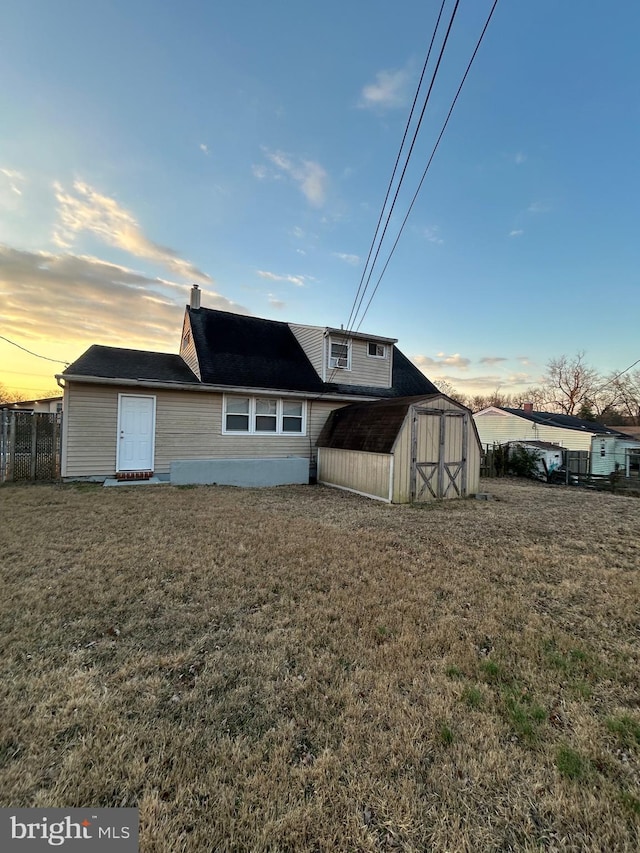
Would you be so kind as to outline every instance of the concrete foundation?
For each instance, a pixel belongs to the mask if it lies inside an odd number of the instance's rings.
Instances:
[[[170,482],[174,485],[210,485],[214,484],[247,487],[264,487],[291,484],[307,484],[309,480],[309,459],[301,457],[288,457],[282,458],[216,459],[186,460],[175,460],[171,463]]]

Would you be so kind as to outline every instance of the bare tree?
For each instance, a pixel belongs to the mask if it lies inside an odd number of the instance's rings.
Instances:
[[[18,392],[10,392],[8,388],[4,384],[0,382],[0,405],[5,403],[14,402],[18,402],[23,401],[28,399],[26,395],[22,393]]]
[[[576,415],[582,405],[593,406],[598,386],[602,384],[602,378],[595,369],[586,364],[584,360],[585,352],[580,352],[571,358],[564,355],[551,359],[548,363],[543,387],[552,405],[559,411],[565,414]]]

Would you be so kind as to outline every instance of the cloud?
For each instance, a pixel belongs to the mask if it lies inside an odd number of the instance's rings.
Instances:
[[[398,70],[382,70],[376,73],[375,82],[364,86],[358,106],[375,110],[401,108],[407,103],[407,91],[410,75],[406,69]]]
[[[551,206],[545,202],[535,201],[530,204],[527,209],[528,212],[536,214],[539,213],[545,213],[551,211]]]
[[[209,155],[210,152],[208,146],[204,143],[199,143],[199,148],[205,155]]]
[[[525,153],[523,152],[517,152],[514,158],[514,161],[516,165],[520,165],[526,161],[527,157]]]
[[[510,230],[509,237],[518,237],[523,235],[525,230],[521,229],[515,229],[511,231]]]
[[[285,302],[280,300],[273,295],[275,294],[268,293],[268,299],[269,305],[273,308],[277,310],[282,310],[285,306]]]
[[[3,175],[10,191],[19,196],[22,196],[22,191],[18,185],[26,180],[24,177],[19,171],[4,168],[0,168],[0,174]]]
[[[360,258],[358,255],[345,253],[340,253],[334,252],[333,256],[352,266],[357,266],[360,262]]]
[[[19,330],[24,341],[51,340],[68,343],[70,348],[80,343],[84,346],[95,343],[177,352],[182,316],[189,294],[189,286],[168,280],[150,277],[126,267],[106,262],[94,257],[66,253],[30,252],[16,249],[0,244],[0,300],[3,306],[3,318],[6,328]],[[205,306],[238,313],[249,312],[216,292],[203,288],[202,302]],[[72,351],[65,358],[75,357]]]
[[[497,364],[503,362],[507,361],[508,359],[504,357],[484,357],[479,360],[479,364],[486,364],[492,366]]]
[[[294,226],[292,229],[291,233],[295,238],[300,239],[304,238],[305,234],[305,232],[298,226]]]
[[[301,275],[281,275],[262,270],[256,270],[257,274],[263,278],[273,281],[290,283],[300,287],[304,287],[306,277]]]
[[[282,173],[289,176],[297,185],[310,204],[317,207],[323,206],[326,195],[326,188],[328,177],[326,172],[320,164],[312,160],[296,159],[281,151],[269,151],[265,149],[265,155],[276,168]]]
[[[440,236],[440,231],[439,226],[429,226],[424,229],[423,234],[428,241],[439,245],[444,243],[444,240]]]
[[[423,355],[417,355],[412,358],[413,362],[420,368],[440,367],[444,366],[455,369],[466,370],[471,363],[471,359],[464,358],[459,354],[455,354],[447,356],[443,353],[438,353],[436,359]]]
[[[212,278],[179,255],[175,250],[152,241],[145,236],[139,224],[131,213],[119,205],[116,200],[100,193],[84,182],[75,181],[72,192],[66,192],[60,184],[53,184],[58,205],[58,223],[53,236],[54,243],[61,248],[70,248],[77,235],[84,231],[94,234],[106,244],[125,251],[134,256],[152,261],[162,266],[172,274],[188,280],[211,284]]]
[[[268,171],[266,167],[262,164],[253,164],[251,168],[253,174],[256,179],[261,180],[265,180],[268,176]]]

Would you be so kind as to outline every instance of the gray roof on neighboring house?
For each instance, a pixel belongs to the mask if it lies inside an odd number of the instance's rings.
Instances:
[[[522,409],[503,407],[498,407],[503,411],[531,421],[540,425],[550,426],[595,434],[612,435],[624,435],[617,430],[592,421],[565,414],[534,411],[529,412]]]
[[[198,379],[179,355],[120,348],[98,345],[93,345],[82,355],[64,370],[64,375],[94,377],[131,380],[141,380],[200,384]]]

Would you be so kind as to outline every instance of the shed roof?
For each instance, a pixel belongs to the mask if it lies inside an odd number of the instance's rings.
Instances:
[[[325,423],[317,441],[317,446],[322,447],[378,453],[390,453],[410,406],[415,403],[442,395],[430,394],[352,404],[333,411]]]

